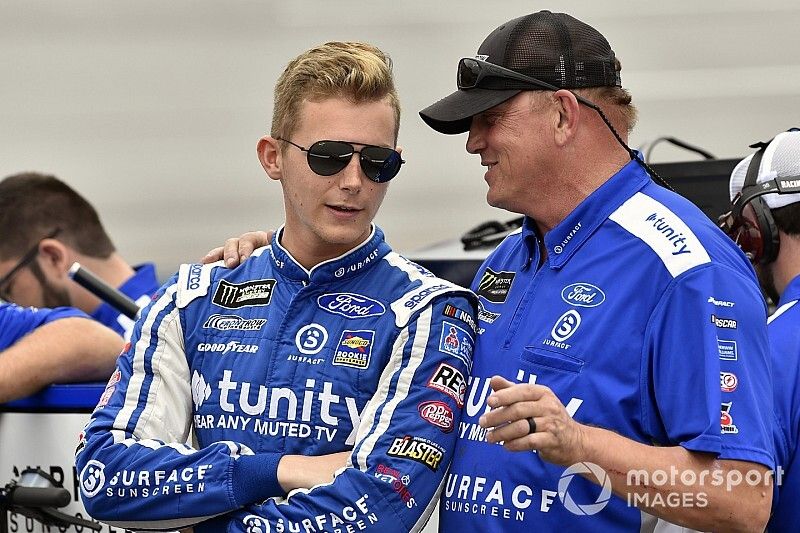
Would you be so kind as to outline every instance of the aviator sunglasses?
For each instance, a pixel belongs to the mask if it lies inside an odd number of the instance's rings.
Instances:
[[[308,148],[299,145],[287,139],[278,137],[277,139],[285,142],[307,153],[307,162],[312,171],[321,176],[331,176],[343,170],[349,163],[354,154],[359,154],[360,165],[367,178],[375,182],[381,183],[388,182],[397,175],[404,161],[398,152],[390,148],[372,145],[365,145],[357,151],[352,143],[344,141],[322,140],[315,142]]]

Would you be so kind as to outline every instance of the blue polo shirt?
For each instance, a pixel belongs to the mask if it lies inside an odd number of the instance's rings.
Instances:
[[[773,501],[773,514],[768,526],[769,531],[787,531],[796,530],[800,521],[800,456],[797,452],[800,441],[800,362],[800,305],[796,305],[800,299],[800,275],[789,283],[781,296],[778,308],[770,318],[768,328],[773,367],[774,385],[775,424],[774,429],[776,453],[776,460],[778,471]]]
[[[51,309],[28,307],[21,307],[14,304],[0,303],[0,350],[4,350],[38,327],[58,319],[69,317],[87,317],[84,313],[74,308],[62,307]]]
[[[646,445],[673,446],[773,467],[772,402],[765,306],[751,265],[734,243],[688,200],[655,184],[636,162],[629,163],[580,204],[565,220],[542,237],[548,254],[542,264],[535,225],[527,218],[522,229],[506,238],[479,269],[472,287],[480,299],[479,332],[454,458],[442,496],[440,522],[443,533],[531,531],[637,531],[656,520],[600,485],[609,478],[582,463],[570,469],[543,461],[535,452],[510,452],[488,441],[477,420],[486,411],[490,377],[500,374],[510,380],[549,386],[579,423],[602,427]],[[596,483],[573,473],[590,472]]]
[[[151,297],[158,291],[159,285],[154,264],[148,263],[134,267],[135,274],[117,289],[130,298],[142,308],[151,302]],[[90,316],[97,321],[121,335],[125,340],[129,340],[135,321],[127,317],[114,307],[106,303],[102,303]]]

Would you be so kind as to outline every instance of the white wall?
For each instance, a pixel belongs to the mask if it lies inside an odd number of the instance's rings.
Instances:
[[[489,31],[508,19],[542,8],[569,12],[602,30],[623,62],[623,82],[633,93],[642,115],[631,145],[638,146],[667,134],[703,146],[719,157],[745,156],[748,143],[800,123],[800,61],[798,57],[800,5],[796,0],[711,2],[646,0],[617,2],[575,1],[334,1],[293,0],[288,2],[185,0],[173,1],[3,0],[0,9],[0,176],[25,170],[49,171],[68,181],[95,204],[123,256],[131,262],[155,260],[163,279],[182,261],[193,260],[228,236],[255,227],[275,227],[283,219],[279,186],[267,181],[255,157],[255,140],[269,129],[273,84],[288,59],[310,46],[331,39],[371,40],[392,55],[404,109],[400,140],[408,163],[393,184],[378,220],[400,252],[454,237],[486,219],[513,217],[484,204],[485,186],[477,159],[464,153],[465,136],[448,137],[432,133],[418,118],[417,111],[453,90],[457,58],[473,54]],[[693,155],[659,144],[652,161],[691,159]]]

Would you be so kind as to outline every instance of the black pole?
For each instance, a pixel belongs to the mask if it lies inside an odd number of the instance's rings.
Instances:
[[[102,300],[112,306],[131,319],[135,319],[140,309],[136,303],[118,290],[112,287],[77,262],[74,262],[69,271],[70,278]]]

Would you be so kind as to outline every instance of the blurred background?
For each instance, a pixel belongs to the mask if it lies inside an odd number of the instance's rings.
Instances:
[[[506,20],[541,9],[569,12],[605,33],[623,64],[622,82],[633,94],[641,116],[630,145],[645,149],[658,137],[669,135],[700,146],[722,159],[749,154],[748,143],[800,124],[800,4],[796,0],[703,2],[691,1],[483,1],[243,1],[179,0],[175,1],[3,0],[0,11],[0,176],[30,170],[56,174],[94,203],[121,254],[129,263],[155,261],[162,281],[182,262],[196,260],[208,249],[248,229],[277,227],[284,216],[279,185],[267,179],[255,156],[256,140],[269,130],[274,83],[288,60],[312,45],[329,40],[368,40],[392,55],[404,113],[399,136],[407,163],[393,184],[377,220],[397,251],[408,253],[439,241],[454,239],[477,224],[490,219],[507,220],[515,215],[488,207],[479,159],[464,152],[465,136],[442,136],[425,127],[416,112],[455,89],[455,67],[460,56],[474,55],[485,35]],[[696,155],[662,143],[652,148],[651,163],[699,159]]]

